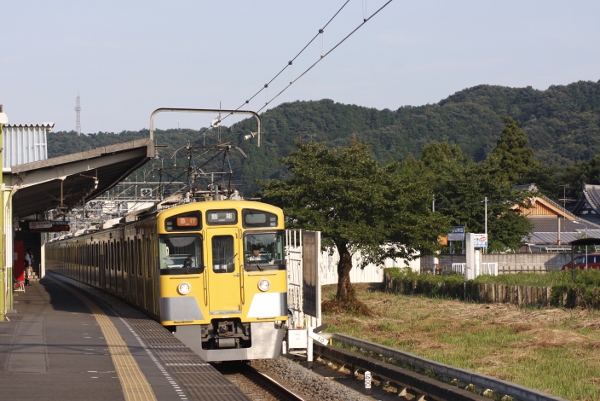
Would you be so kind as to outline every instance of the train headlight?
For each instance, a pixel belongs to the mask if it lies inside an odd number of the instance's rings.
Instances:
[[[191,290],[191,285],[187,282],[182,282],[178,285],[177,289],[180,295],[187,295]]]
[[[263,277],[258,283],[258,289],[263,292],[264,292],[268,291],[270,287],[270,283],[268,279],[264,279]]]

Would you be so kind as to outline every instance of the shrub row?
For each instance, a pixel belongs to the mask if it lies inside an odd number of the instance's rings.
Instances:
[[[456,299],[487,303],[494,302],[511,303],[521,306],[549,306],[573,308],[575,307],[596,308],[600,307],[599,285],[600,281],[600,272],[596,271],[554,272],[542,275],[538,274],[520,274],[493,276],[481,276],[474,280],[464,280],[463,275],[453,274],[445,276],[415,273],[408,268],[390,268],[385,270],[384,281],[385,290],[389,292],[407,295],[421,295],[430,297]]]

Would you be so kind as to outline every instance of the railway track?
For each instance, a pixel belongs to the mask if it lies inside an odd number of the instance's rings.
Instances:
[[[315,353],[321,362],[337,365],[339,371],[345,370],[348,376],[358,378],[364,381],[364,372],[369,371],[374,382],[394,390],[396,397],[401,396],[410,399],[445,400],[464,400],[483,401],[491,398],[502,399],[548,401],[567,401],[553,395],[488,376],[442,364],[386,347],[344,335],[334,334],[333,339],[344,348],[315,344]],[[416,371],[427,372],[428,375],[416,373]],[[399,366],[410,367],[410,370]],[[354,352],[347,349],[354,349]]]
[[[214,367],[230,381],[236,385],[253,401],[308,401],[303,398],[276,381],[265,374],[250,366],[246,363],[229,362],[214,364]]]

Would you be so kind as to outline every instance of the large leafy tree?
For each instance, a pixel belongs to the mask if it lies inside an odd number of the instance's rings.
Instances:
[[[436,211],[448,217],[453,225],[464,225],[469,232],[484,233],[486,226],[486,208],[487,210],[487,226],[489,237],[489,251],[504,251],[508,249],[516,249],[530,232],[531,226],[527,218],[521,214],[515,205],[525,206],[531,193],[524,190],[516,190],[505,174],[501,173],[487,161],[476,163],[467,160],[460,148],[455,145],[434,142],[425,146],[418,161],[413,168],[418,169],[422,177],[429,177],[434,192]]]
[[[447,187],[463,174],[465,166],[467,162],[466,158],[460,147],[444,142],[442,143],[432,142],[424,146],[418,161],[413,163],[408,158],[404,163],[418,170],[419,176],[428,181],[432,189],[432,208],[436,207],[434,203],[447,204],[454,202],[448,198]]]
[[[430,210],[431,189],[410,169],[401,169],[397,162],[382,167],[372,158],[367,145],[353,142],[347,147],[329,149],[322,143],[298,144],[298,149],[282,160],[292,173],[291,178],[279,181],[275,180],[262,184],[265,201],[281,206],[294,227],[321,231],[323,239],[336,247],[339,253],[337,299],[341,301],[354,300],[354,294],[349,275],[352,265],[351,254],[358,249],[365,257],[365,264],[371,262],[380,263],[387,257],[414,258],[415,252],[430,253],[437,249],[436,236],[446,232],[448,226],[444,217]]]
[[[530,232],[532,227],[531,223],[516,207],[528,208],[528,199],[534,194],[526,190],[518,190],[502,176],[498,176],[488,162],[484,161],[479,163],[467,163],[460,174],[453,180],[446,182],[444,193],[445,203],[440,203],[436,210],[450,217],[453,224],[465,226],[468,232],[479,233],[484,233],[486,225],[489,238],[488,251],[504,251],[518,248]]]

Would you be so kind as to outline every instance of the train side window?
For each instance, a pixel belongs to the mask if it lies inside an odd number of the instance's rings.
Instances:
[[[111,270],[115,270],[115,245],[114,241],[110,243],[110,268]]]
[[[148,253],[152,248],[151,243],[151,239],[148,237],[146,237],[145,246],[143,254],[142,265],[144,269],[146,277],[151,279],[152,268],[149,263],[149,260]]]
[[[234,253],[234,237],[227,235],[225,236],[212,236],[212,259],[213,271],[216,273],[230,273],[235,270],[234,261],[235,254]]]
[[[120,272],[121,270],[123,257],[122,259],[122,244],[120,241],[116,243],[116,268],[117,272]]]

